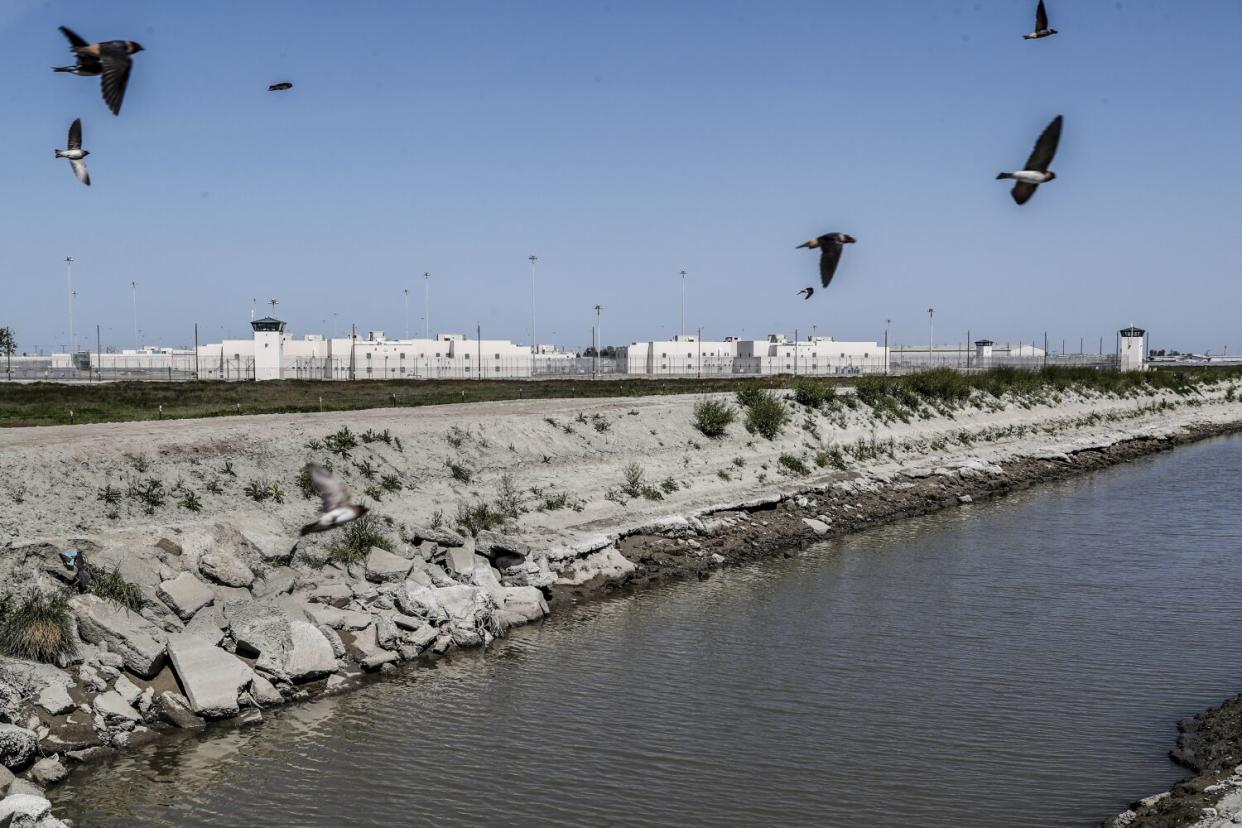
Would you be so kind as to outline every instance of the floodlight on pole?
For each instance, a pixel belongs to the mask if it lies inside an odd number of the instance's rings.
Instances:
[[[68,350],[72,353],[73,349],[74,329],[74,315],[73,300],[74,294],[72,282],[72,264],[74,260],[72,257],[66,256],[64,260],[67,268],[67,288],[69,304],[68,308],[69,318],[69,345]]]
[[[138,283],[136,281],[131,281],[133,308],[133,323],[135,342],[135,349],[139,349],[141,346],[138,335],[138,325],[137,310],[136,291]]]
[[[531,345],[533,354],[537,348],[536,332],[536,294],[535,267],[538,260],[537,256],[533,254],[527,257],[531,268],[531,309],[532,313],[531,324]]]
[[[935,308],[928,308],[929,320],[929,361],[934,361],[934,318]]]
[[[407,341],[410,337],[409,332],[409,289],[407,288],[403,290],[404,299],[405,321],[405,338]]]
[[[424,321],[424,338],[429,340],[430,322],[429,287],[431,275],[430,272],[424,272],[425,286],[425,298]]]

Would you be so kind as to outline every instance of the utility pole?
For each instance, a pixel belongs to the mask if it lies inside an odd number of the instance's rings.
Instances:
[[[884,346],[884,374],[887,376],[889,372],[889,330],[891,323],[891,319],[885,319]]]
[[[594,309],[596,315],[595,336],[595,343],[594,348],[595,356],[593,374],[593,378],[597,377],[599,370],[600,351],[602,346],[601,314],[603,307],[601,304],[595,304]]]
[[[968,328],[966,340],[966,362],[967,372],[969,372],[971,365],[971,332]]]
[[[702,350],[701,346],[702,340],[702,330],[700,325],[697,330],[697,335],[696,340],[698,355],[698,378],[702,378],[703,374],[702,367]]]
[[[195,360],[195,380],[200,379],[199,350],[198,326],[196,321],[194,324]]]
[[[96,370],[99,374],[101,380],[102,378],[101,341],[100,329],[100,325],[96,324],[97,344],[97,349]]]
[[[431,275],[428,271],[424,273],[425,283],[425,301],[424,324],[424,338],[429,340],[430,320],[429,286]]]
[[[276,310],[276,306],[279,304],[278,299],[274,298],[268,300],[271,307],[271,312],[272,318],[275,318]]]
[[[135,281],[131,281],[133,312],[133,322],[135,345],[136,350],[142,347],[139,341],[138,332],[137,309],[136,294],[136,290],[138,283]]]
[[[73,302],[75,293],[74,292],[72,282],[72,264],[74,260],[72,257],[66,256],[64,260],[67,268],[67,275],[69,306],[69,345],[68,350],[72,354],[74,347],[74,313]],[[71,360],[71,369],[72,367],[72,358]]]
[[[684,269],[680,271],[681,281],[681,307],[680,318],[679,335],[684,337],[684,320],[686,279],[687,273]]]
[[[531,324],[531,336],[532,360],[537,346],[536,321],[536,293],[535,268],[538,257],[532,254],[528,258],[531,270],[531,309],[532,313]]]
[[[483,373],[481,351],[481,326],[480,322],[476,321],[476,354],[478,373],[478,378],[481,382],[483,378]]]
[[[799,344],[799,332],[797,328],[795,328],[794,355],[794,377],[798,377],[798,359],[800,342]]]
[[[929,362],[934,363],[934,318],[935,308],[928,308],[929,320]]]
[[[403,289],[405,314],[405,338],[407,341],[410,337],[409,332],[409,288]]]
[[[1043,364],[1045,368],[1047,366],[1048,354],[1048,336],[1046,330],[1044,333],[1044,347]]]
[[[257,300],[257,298],[252,297],[252,307],[250,316],[252,323],[255,319]]]

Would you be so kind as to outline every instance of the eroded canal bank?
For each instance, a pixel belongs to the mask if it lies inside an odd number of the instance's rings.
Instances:
[[[3,664],[10,753],[3,763],[22,774],[8,790],[36,797],[72,764],[133,748],[173,726],[194,728],[210,718],[258,722],[274,705],[347,689],[370,671],[392,672],[393,664],[486,643],[572,599],[677,575],[744,563],[876,524],[963,504],[1087,471],[1234,428],[1242,409],[1228,382],[1186,392],[1148,391],[1126,396],[1060,389],[1035,398],[975,398],[963,405],[920,404],[903,418],[867,405],[805,407],[784,403],[794,416],[770,441],[734,426],[724,439],[708,440],[693,427],[694,397],[442,408],[412,412],[365,412],[349,417],[343,451],[339,414],[0,432],[0,460],[24,488],[22,502],[3,519],[12,536],[2,560],[8,582],[38,588],[64,578],[57,551],[72,544],[133,588],[134,612],[103,596],[71,599],[76,651],[68,671],[8,659]],[[292,546],[290,539],[314,508],[297,493],[297,471],[307,459],[325,459],[376,500],[379,539],[348,556],[323,538]],[[500,511],[518,499],[511,522],[471,537],[481,506]],[[458,504],[455,530],[443,526],[448,505]]]

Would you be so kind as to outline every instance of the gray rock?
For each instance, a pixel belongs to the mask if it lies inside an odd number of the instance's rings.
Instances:
[[[475,555],[473,551],[465,547],[459,547],[446,550],[445,565],[451,574],[467,577],[472,573],[475,567]]]
[[[486,558],[490,564],[501,570],[521,564],[531,556],[532,552],[530,545],[510,537],[486,530],[480,532],[475,540],[475,548],[476,552]]]
[[[331,582],[317,587],[311,592],[310,601],[327,604],[340,608],[344,608],[353,597],[353,590],[347,582]]]
[[[205,726],[205,721],[194,714],[187,699],[180,694],[170,691],[165,691],[160,694],[157,704],[161,718],[179,728],[186,729],[197,729]]]
[[[136,706],[141,713],[145,716],[149,710],[153,702],[155,690],[153,686],[149,686],[142,691],[137,700]]]
[[[973,496],[966,494],[958,496],[958,502],[964,505],[973,503]]]
[[[263,598],[276,595],[286,594],[292,591],[298,580],[297,573],[287,565],[274,568],[264,576],[255,580],[251,587],[253,593],[256,598]]]
[[[400,642],[400,632],[396,624],[390,616],[379,616],[376,620],[376,631],[377,641],[380,647],[389,650],[395,650],[399,648]]]
[[[156,592],[160,600],[176,613],[182,621],[189,621],[197,611],[214,600],[214,594],[210,588],[187,570],[171,580],[163,581]]]
[[[38,739],[35,733],[30,730],[11,724],[0,724],[0,765],[10,769],[21,768],[28,764],[35,754],[38,746]]]
[[[253,596],[247,588],[226,586],[217,584],[212,587],[215,598],[215,604],[222,606],[233,603],[252,600]]]
[[[476,646],[486,643],[489,638],[499,636],[503,631],[495,614],[496,604],[483,588],[467,585],[435,589],[436,599],[447,613],[453,642],[459,647]]]
[[[119,669],[125,666],[124,658],[119,653],[110,652],[105,650],[96,657],[99,664]],[[105,643],[100,646],[107,646]]]
[[[398,613],[394,613],[389,616],[396,626],[401,629],[412,631],[421,628],[425,622],[419,618]]]
[[[63,780],[68,774],[67,770],[57,757],[53,756],[39,760],[34,764],[29,773],[30,778],[37,783],[43,785],[55,784]]]
[[[507,627],[520,625],[538,620],[548,614],[548,608],[542,592],[535,587],[521,586],[503,588],[503,596],[497,613],[502,624]]]
[[[435,641],[439,634],[437,629],[431,625],[424,623],[421,627],[408,633],[405,638],[408,642],[412,644],[420,650],[427,648]]]
[[[403,581],[412,568],[412,561],[378,547],[372,547],[368,554],[365,565],[365,573],[367,580],[376,583],[382,583]]]
[[[208,644],[200,638],[186,634],[170,636],[168,643],[169,656],[194,713],[210,719],[233,717],[238,713],[237,697],[242,688],[253,680],[252,669],[235,656]]]
[[[822,535],[826,534],[830,531],[830,527],[825,523],[817,519],[811,518],[803,518],[802,522],[817,535]]]
[[[36,700],[37,705],[52,715],[59,715],[74,709],[76,705],[65,687],[59,684],[48,684],[39,694]]]
[[[274,670],[290,647],[289,621],[284,614],[274,607],[251,600],[224,606],[223,613],[238,647],[238,651],[244,655],[259,656],[261,662],[270,662],[259,666],[265,669]]]
[[[90,594],[74,596],[70,603],[74,610],[81,638],[90,643],[105,643],[110,651],[118,653],[129,671],[148,679],[156,674],[165,659],[164,631],[143,617],[125,608]]]
[[[254,679],[253,694],[256,702],[262,706],[269,706],[281,704],[283,702],[283,698],[279,691],[264,677],[256,674]]]
[[[218,645],[224,637],[224,629],[227,625],[221,607],[212,605],[205,607],[198,611],[185,627],[184,632],[201,638],[213,645]]]
[[[305,612],[315,624],[339,630],[360,630],[373,623],[369,613],[339,609],[327,605],[317,604],[307,604],[305,608]]]
[[[296,683],[313,680],[335,672],[338,668],[332,643],[318,628],[309,622],[293,621],[290,625],[290,637],[291,645],[282,666],[291,681]]]
[[[376,627],[373,625],[351,635],[346,641],[347,648],[362,667],[369,671],[375,670],[384,664],[396,661],[399,657],[398,653],[385,650],[379,646]]]
[[[200,571],[208,578],[220,584],[227,586],[240,588],[247,587],[254,581],[255,577],[249,566],[239,557],[227,549],[216,548],[200,557],[198,564]]]
[[[451,531],[444,529],[436,529],[415,525],[408,525],[405,530],[404,535],[410,543],[418,544],[424,541],[429,541],[447,547],[459,547],[465,545],[465,538]]]
[[[9,795],[0,801],[0,826],[7,828],[44,828],[47,819],[50,818],[51,804],[42,794],[41,790],[32,785],[29,787],[39,790],[38,794],[25,792],[25,790],[15,790],[17,783],[25,780],[16,780],[10,787]]]
[[[447,620],[447,614],[439,602],[435,589],[412,581],[405,581],[394,595],[396,603],[403,613],[412,616],[429,619],[435,622]]]
[[[0,765],[0,792],[7,790],[8,786],[14,781],[15,777],[13,773],[6,768]]]
[[[19,777],[13,780],[8,786],[7,793],[9,797],[21,795],[36,796],[34,797],[44,798],[44,791],[42,787],[27,779]]]
[[[117,691],[113,690],[97,695],[93,702],[94,709],[104,717],[106,721],[117,720],[136,722],[140,720],[141,716]]]
[[[122,675],[116,679],[113,689],[117,691],[128,705],[134,705],[142,694],[142,690],[126,677]]]

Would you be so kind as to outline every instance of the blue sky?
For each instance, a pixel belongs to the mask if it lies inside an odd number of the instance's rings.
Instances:
[[[688,270],[686,324],[710,337],[816,330],[847,339],[879,339],[889,317],[895,342],[926,342],[928,306],[935,306],[937,342],[974,336],[1095,342],[1131,320],[1150,329],[1153,347],[1242,350],[1238,191],[1242,191],[1242,63],[1236,55],[1242,12],[1239,0],[1049,2],[1057,37],[1027,44],[1033,1],[593,2],[586,0],[319,3],[9,2],[0,12],[4,115],[0,144],[0,323],[14,326],[22,349],[64,343],[68,324],[63,256],[74,255],[78,335],[103,327],[105,344],[132,345],[130,280],[138,280],[139,322],[147,342],[185,343],[196,320],[204,341],[247,331],[251,299],[280,298],[278,313],[298,333],[357,325],[404,333],[403,289],[410,288],[410,328],[420,327],[424,271],[432,272],[432,327],[529,341],[529,254],[538,254],[539,339],[578,347],[589,342],[593,305],[601,302],[607,343],[677,333],[680,269]],[[91,39],[129,38],[143,43],[120,118],[107,113],[95,81],[48,71],[68,60],[60,23]],[[1055,182],[1019,209],[994,173],[1020,166],[1040,130],[1059,112],[1066,117]],[[794,292],[817,279],[815,255],[794,245],[830,229],[854,234],[833,286],[805,303]],[[84,189],[52,154],[80,115],[95,186]],[[297,85],[290,94],[268,94],[266,84],[287,78]]]

